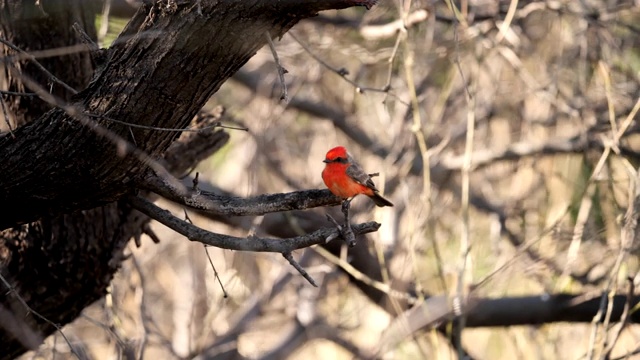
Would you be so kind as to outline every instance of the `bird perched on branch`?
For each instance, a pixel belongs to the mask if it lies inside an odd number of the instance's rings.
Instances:
[[[323,161],[326,165],[322,173],[322,177],[325,184],[334,195],[345,198],[348,203],[357,195],[362,194],[369,196],[378,207],[389,206],[393,206],[393,203],[381,196],[379,192],[371,178],[371,174],[367,174],[362,168],[347,151],[344,146],[338,146],[328,151],[326,157]]]

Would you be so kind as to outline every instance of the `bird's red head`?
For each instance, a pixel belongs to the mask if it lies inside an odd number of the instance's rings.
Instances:
[[[336,162],[336,160],[341,159],[342,159],[346,160],[348,157],[348,153],[345,147],[341,146],[339,146],[331,149],[327,152],[326,157],[324,161],[326,163]]]

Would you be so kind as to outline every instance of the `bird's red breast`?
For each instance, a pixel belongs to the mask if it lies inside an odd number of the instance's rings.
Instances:
[[[355,181],[349,176],[347,175],[346,170],[349,165],[335,163],[331,163],[326,165],[326,166],[322,173],[322,177],[325,184],[333,194],[343,198],[349,198],[360,194],[364,194],[369,196],[373,196],[374,192],[372,189]]]

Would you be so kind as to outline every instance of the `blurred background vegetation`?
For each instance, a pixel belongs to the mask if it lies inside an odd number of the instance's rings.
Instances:
[[[383,285],[419,295],[470,295],[482,297],[628,291],[627,276],[638,282],[636,248],[624,240],[625,215],[637,192],[638,104],[640,93],[640,11],[637,1],[517,1],[464,0],[459,2],[382,0],[372,10],[356,9],[326,12],[295,27],[274,46],[286,73],[289,101],[279,101],[282,87],[271,51],[265,47],[211,99],[210,109],[224,105],[228,120],[250,128],[248,132],[231,130],[231,143],[197,168],[201,179],[241,196],[324,187],[320,175],[326,150],[344,144],[369,172],[381,172],[375,181],[396,207],[376,209],[366,197],[353,202],[354,222],[376,220],[383,224],[379,231],[359,241],[357,247],[369,247],[383,270]],[[153,224],[161,244],[145,240],[139,248],[130,243],[130,256],[113,282],[109,296],[85,310],[83,316],[63,330],[91,359],[133,358],[140,347],[147,359],[196,358],[207,348],[209,358],[218,350],[209,348],[217,338],[235,330],[239,352],[248,358],[349,359],[359,356],[357,349],[374,349],[395,315],[380,309],[352,285],[341,269],[357,274],[345,264],[350,258],[335,259],[320,249],[308,249],[295,255],[311,257],[307,270],[322,286],[313,289],[277,254],[258,254],[206,249],[223,286],[217,281],[203,245],[186,241],[161,225]],[[577,359],[603,351],[604,339],[612,338],[614,330],[586,324],[559,324],[464,330],[461,343],[470,356],[480,359]],[[383,356],[392,359],[453,359],[459,355],[447,338],[431,330],[414,334]],[[248,219],[250,231],[189,214],[192,221],[200,227],[235,235],[262,234],[263,217]],[[640,328],[627,326],[612,351],[613,358],[640,349]],[[37,352],[23,358],[70,358],[65,342],[56,334]],[[112,14],[102,32],[102,46],[108,46],[128,20]],[[260,309],[238,328],[246,308],[257,303]],[[307,337],[301,342],[285,342],[301,332]],[[181,215],[184,210],[169,203],[161,204]],[[108,17],[97,18],[98,29]],[[323,215],[329,209],[312,210]]]

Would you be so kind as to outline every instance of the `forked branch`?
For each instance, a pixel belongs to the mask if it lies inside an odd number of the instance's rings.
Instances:
[[[326,243],[341,236],[336,228],[323,228],[309,234],[284,239],[270,238],[263,238],[252,236],[241,238],[207,231],[185,221],[173,215],[168,211],[160,208],[149,201],[140,197],[134,196],[129,198],[130,204],[137,210],[154,219],[184,236],[190,240],[200,242],[204,244],[230,250],[261,252],[269,252],[286,253],[314,245]],[[354,234],[359,235],[377,231],[380,226],[378,222],[369,222],[351,226]]]

